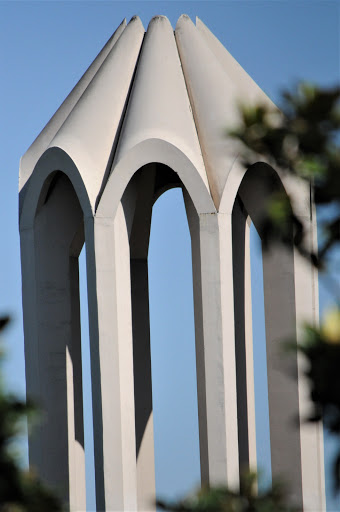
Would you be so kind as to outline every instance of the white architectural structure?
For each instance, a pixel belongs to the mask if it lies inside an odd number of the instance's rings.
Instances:
[[[203,482],[238,484],[240,467],[256,467],[255,420],[249,245],[250,218],[260,231],[260,221],[270,190],[287,190],[303,222],[309,229],[311,246],[316,244],[315,216],[309,188],[259,160],[245,171],[240,162],[238,143],[226,137],[225,128],[237,120],[237,101],[271,102],[200,20],[195,24],[183,14],[174,31],[166,17],[157,16],[151,20],[146,33],[138,16],[122,23],[21,160],[20,177],[20,217],[27,393],[46,410],[45,422],[32,434],[29,446],[30,463],[59,492],[72,511],[85,510],[85,481],[81,350],[79,306],[78,255],[86,241],[92,380],[97,511],[150,510],[155,490],[148,296],[148,250],[152,205],[163,192],[172,187],[182,187],[192,241],[201,472]],[[295,335],[300,321],[318,322],[318,292],[316,271],[292,249],[277,247],[263,254],[272,475],[283,475],[289,481],[292,500],[309,512],[325,510],[322,427],[303,423],[308,401],[300,360],[282,358],[278,340]],[[300,427],[293,421],[300,417]]]

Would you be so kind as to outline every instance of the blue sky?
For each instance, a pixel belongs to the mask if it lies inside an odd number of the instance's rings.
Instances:
[[[0,116],[1,120],[0,221],[1,237],[0,312],[10,312],[14,322],[6,334],[7,358],[5,370],[6,382],[11,389],[24,393],[24,358],[22,323],[19,243],[17,212],[17,192],[19,159],[56,110],[124,17],[128,20],[136,13],[140,16],[145,28],[154,14],[166,14],[174,27],[180,14],[186,13],[194,20],[198,15],[252,77],[273,100],[277,101],[281,90],[301,79],[327,85],[339,80],[340,46],[340,3],[336,1],[291,0],[281,1],[194,1],[184,2],[46,1],[1,1],[0,6]],[[198,478],[198,440],[194,383],[195,373],[189,236],[179,191],[171,191],[157,202],[153,219],[150,254],[150,290],[155,407],[157,489],[160,494],[177,494],[190,490]],[[323,292],[320,305],[325,308],[328,298]],[[335,510],[337,504],[329,498],[329,510]],[[257,353],[258,360],[264,364],[263,354]],[[171,306],[171,318],[165,313]],[[177,417],[183,417],[180,429]],[[180,439],[179,432],[184,429],[185,435]]]

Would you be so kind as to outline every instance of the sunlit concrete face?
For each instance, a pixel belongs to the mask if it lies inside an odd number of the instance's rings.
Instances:
[[[272,103],[198,18],[195,25],[186,15],[179,18],[174,32],[167,18],[158,15],[150,21],[146,34],[138,16],[120,26],[21,160],[20,175],[20,221],[27,395],[43,405],[47,417],[29,441],[30,463],[74,511],[85,509],[85,470],[78,267],[78,257],[85,240],[86,244],[97,511],[152,510],[155,494],[148,276],[148,253],[152,207],[159,196],[170,187],[182,187],[191,237],[194,297],[201,476],[203,483],[238,485],[240,469],[256,467],[256,442],[249,241],[250,222],[259,230],[270,190],[286,190],[309,234],[311,248],[316,245],[316,218],[306,185],[289,179],[263,162],[254,163],[246,172],[238,159],[239,145],[225,135],[225,126],[238,121],[238,101]],[[263,256],[272,476],[284,476],[290,485],[290,499],[308,511],[325,510],[322,427],[303,423],[309,404],[301,360],[292,358],[288,362],[280,356],[278,340],[298,334],[301,321],[317,322],[317,276],[310,264],[291,247],[276,246]]]

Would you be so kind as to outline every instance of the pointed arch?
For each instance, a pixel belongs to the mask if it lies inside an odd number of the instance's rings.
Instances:
[[[99,202],[95,217],[93,230],[96,277],[96,292],[90,292],[97,297],[96,313],[89,316],[98,318],[98,333],[105,329],[106,336],[98,339],[100,353],[99,357],[103,365],[112,357],[108,351],[106,337],[111,339],[110,344],[117,352],[121,367],[119,373],[124,376],[125,385],[117,383],[117,387],[124,395],[124,403],[134,403],[135,417],[133,421],[129,411],[129,419],[119,411],[121,398],[113,406],[112,393],[103,400],[103,414],[114,406],[117,410],[117,417],[125,418],[130,427],[124,430],[124,436],[129,436],[130,441],[122,441],[122,457],[130,463],[121,471],[128,476],[131,497],[134,475],[136,475],[137,486],[133,493],[139,507],[150,507],[150,496],[155,494],[152,426],[149,420],[152,403],[148,306],[147,260],[152,207],[158,196],[168,188],[182,185],[189,191],[198,210],[214,213],[215,209],[206,184],[188,157],[171,143],[160,139],[148,139],[137,145],[118,161],[111,174]],[[119,507],[117,499],[124,501],[127,497],[127,489],[116,487],[116,498],[110,497],[111,493],[105,484],[105,501],[107,507]],[[103,451],[111,454],[112,423],[103,439]],[[109,466],[122,465],[122,460],[114,457],[107,460],[106,474],[110,472]],[[108,251],[114,255],[115,261],[108,261],[100,248],[104,245],[112,248]],[[116,318],[120,325],[114,326],[111,306],[117,311],[124,311],[123,315]],[[111,292],[103,305],[103,290],[110,283]],[[127,365],[133,351],[133,376]],[[137,464],[131,458],[131,451],[135,445]],[[100,270],[101,266],[106,268],[104,286]],[[131,419],[135,425],[134,434],[131,429]],[[120,250],[119,255],[117,249],[118,239]],[[111,325],[110,334],[106,326]]]
[[[263,252],[264,289],[268,384],[272,472],[274,478],[286,474],[289,481],[292,502],[302,504],[305,510],[310,510],[313,502],[322,505],[323,487],[323,459],[319,457],[323,447],[321,424],[307,428],[303,421],[308,405],[308,399],[301,360],[297,357],[284,358],[280,344],[280,340],[295,339],[299,334],[299,323],[307,321],[314,323],[318,321],[315,315],[315,287],[316,274],[310,263],[299,255],[293,244],[293,227],[291,224],[291,244],[276,243]],[[247,375],[248,382],[238,378],[239,391],[245,395],[253,390],[254,384],[249,382],[253,375],[246,358],[248,348],[244,330],[251,329],[245,311],[250,291],[250,279],[245,278],[244,258],[239,255],[249,252],[249,243],[243,233],[249,217],[253,222],[261,238],[262,222],[265,218],[268,202],[276,191],[286,194],[308,233],[307,243],[314,244],[316,225],[312,210],[309,187],[303,182],[275,169],[264,162],[256,162],[245,171],[237,160],[228,179],[221,202],[223,210],[232,213],[233,230],[234,302],[235,325],[244,323],[243,334],[239,329],[236,344],[238,374]],[[255,433],[254,419],[247,416],[244,445],[252,438],[254,443]],[[245,417],[249,414],[246,403],[238,404],[239,426],[245,425]],[[299,418],[299,425],[294,425],[294,418]],[[244,455],[249,464],[250,453]],[[312,452],[314,464],[309,463]],[[240,202],[242,215],[238,212]],[[240,353],[240,344],[244,346]]]
[[[185,153],[169,142],[163,139],[150,138],[143,141],[138,144],[131,149],[115,164],[99,202],[96,212],[96,217],[100,217],[107,218],[114,217],[116,210],[126,187],[135,172],[142,167],[150,163],[156,162],[161,163],[174,170],[177,174],[191,197],[196,209],[200,213],[215,213],[216,210],[207,187],[195,166]]]
[[[32,174],[24,200],[20,221],[22,265],[22,282],[25,340],[26,380],[27,395],[42,407],[46,419],[31,436],[29,446],[30,465],[36,467],[44,480],[58,492],[65,502],[69,502],[72,509],[85,508],[85,467],[81,351],[78,257],[84,241],[84,214],[81,202],[87,207],[83,184],[73,163],[65,153],[54,148],[43,155]]]
[[[90,202],[85,185],[82,179],[81,174],[73,161],[63,149],[56,147],[51,147],[46,150],[39,159],[35,167],[29,180],[21,191],[21,204],[19,222],[20,230],[29,229],[33,227],[35,217],[41,205],[44,201],[54,175],[58,171],[64,173],[68,178],[72,184],[74,190],[83,212],[84,217],[90,217],[93,215]]]

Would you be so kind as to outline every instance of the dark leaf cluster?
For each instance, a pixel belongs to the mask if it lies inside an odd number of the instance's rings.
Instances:
[[[297,512],[298,509],[291,507],[286,504],[286,494],[284,486],[276,482],[271,488],[260,493],[257,489],[257,477],[255,473],[251,472],[246,472],[241,477],[239,490],[235,491],[225,487],[204,487],[197,492],[193,497],[177,502],[158,501],[157,506],[162,509],[171,512]]]
[[[306,375],[309,381],[309,389],[311,401],[313,404],[313,412],[308,420],[312,422],[316,422],[323,420],[324,427],[331,433],[340,436],[340,374],[339,370],[340,360],[340,339],[330,342],[321,329],[317,329],[307,325],[304,330],[305,340],[297,346],[299,351],[303,353],[308,363],[306,371]],[[340,448],[334,463],[334,482],[336,491],[340,490]]]

